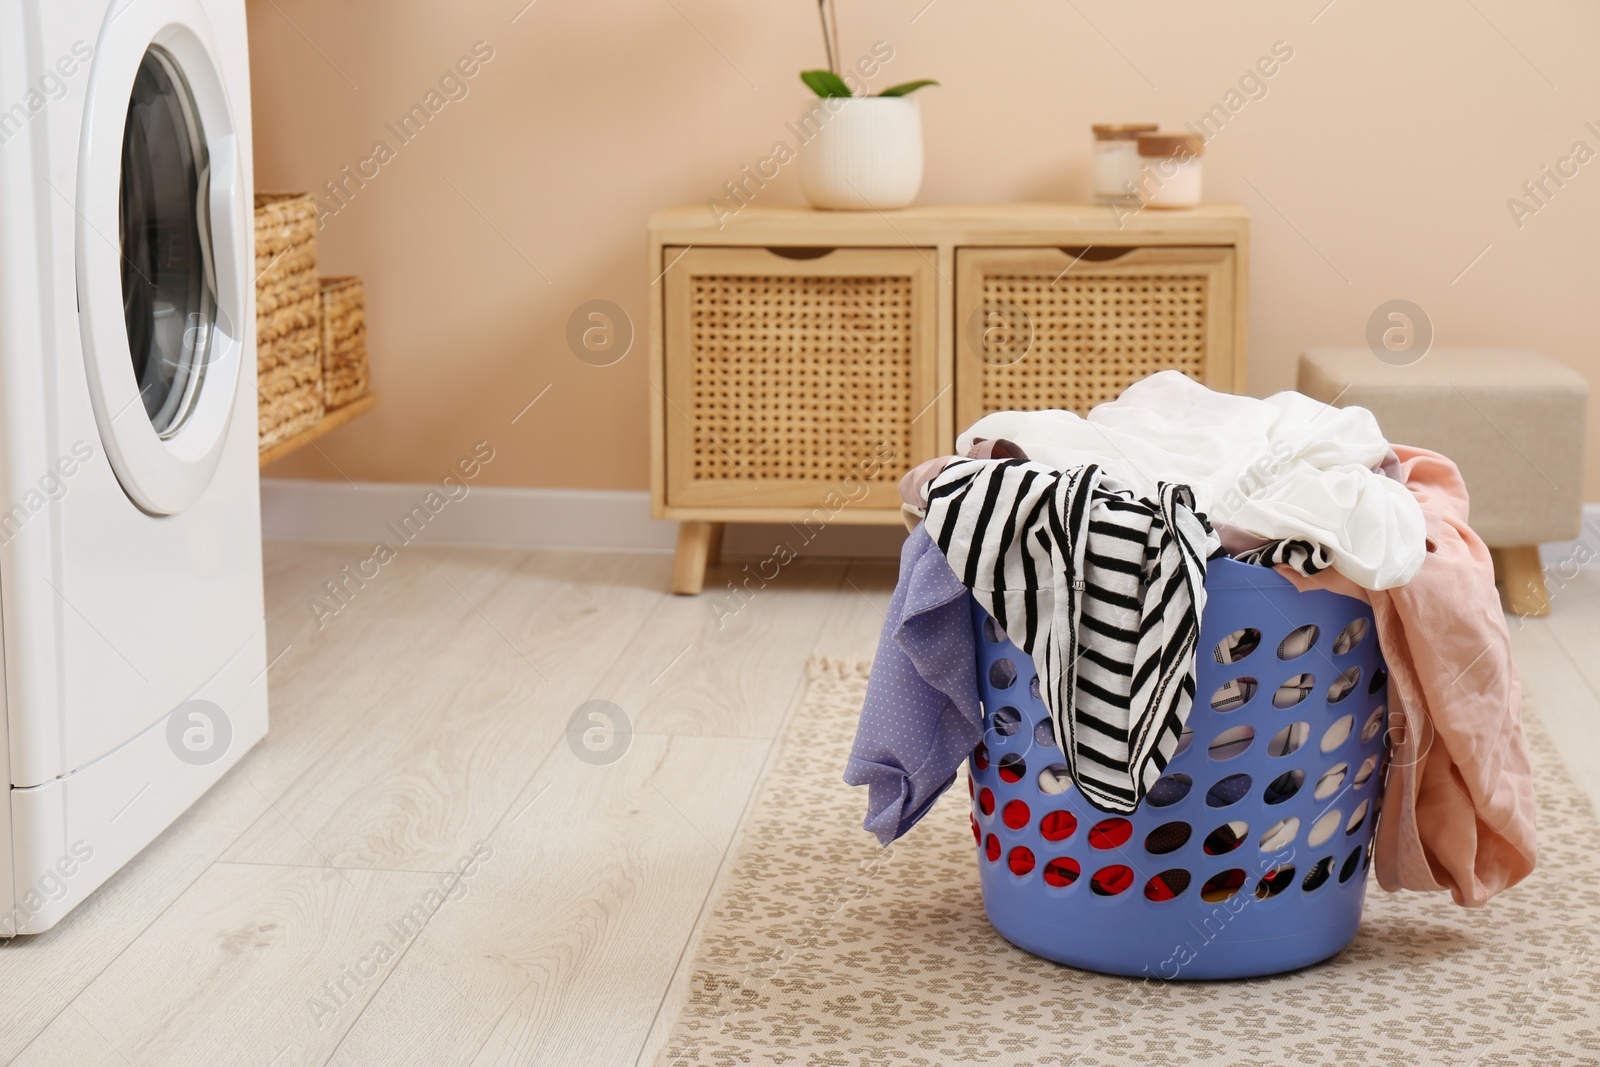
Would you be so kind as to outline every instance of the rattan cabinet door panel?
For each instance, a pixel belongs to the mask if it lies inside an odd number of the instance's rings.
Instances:
[[[811,508],[849,502],[841,521],[861,521],[865,512],[898,510],[896,482],[909,466],[934,453],[936,426],[929,409],[936,399],[936,257],[931,249],[834,249],[782,254],[763,248],[667,248],[664,302],[666,504],[678,508]]]
[[[1144,247],[1132,248],[963,248],[956,251],[956,424],[962,428],[991,411],[1062,408],[1083,413],[1096,404],[1115,398],[1130,384],[1156,371],[1175,368],[1217,390],[1235,389],[1235,251],[1227,247]]]

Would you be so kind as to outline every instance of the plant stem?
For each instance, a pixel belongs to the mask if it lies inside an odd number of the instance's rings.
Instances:
[[[832,30],[832,51],[836,65],[834,73],[843,74],[841,68],[843,61],[842,52],[840,46],[838,21],[837,17],[836,0],[827,0],[829,12],[829,20]]]
[[[829,5],[828,0],[818,0],[819,17],[820,21],[829,70],[836,74],[838,70],[834,47],[834,39],[830,32],[829,19]]]

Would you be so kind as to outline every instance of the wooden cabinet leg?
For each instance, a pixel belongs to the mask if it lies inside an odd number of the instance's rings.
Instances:
[[[671,592],[681,595],[698,595],[703,587],[706,567],[712,551],[713,541],[720,541],[720,524],[692,521],[680,522],[672,579]]]
[[[722,561],[722,550],[725,527],[725,523],[718,522],[709,524],[712,528],[710,540],[707,552],[707,564],[711,566],[719,565]]]
[[[1544,617],[1550,613],[1550,607],[1538,546],[1520,546],[1509,548],[1490,549],[1503,607],[1509,613],[1520,616]]]

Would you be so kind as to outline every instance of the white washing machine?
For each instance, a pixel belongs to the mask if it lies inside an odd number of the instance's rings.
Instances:
[[[267,690],[257,460],[250,105],[244,0],[0,0],[0,626],[3,630],[4,716],[0,763],[10,769],[0,833],[0,936],[47,930],[166,828],[267,731]]]

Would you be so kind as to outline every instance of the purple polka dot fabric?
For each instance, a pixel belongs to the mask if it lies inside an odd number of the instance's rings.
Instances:
[[[868,813],[863,825],[885,846],[908,831],[954,781],[963,761],[982,737],[982,714],[975,677],[976,652],[971,622],[969,590],[960,582],[924,527],[916,527],[902,549],[899,578],[881,634],[853,747],[844,775],[846,784],[868,786]]]

